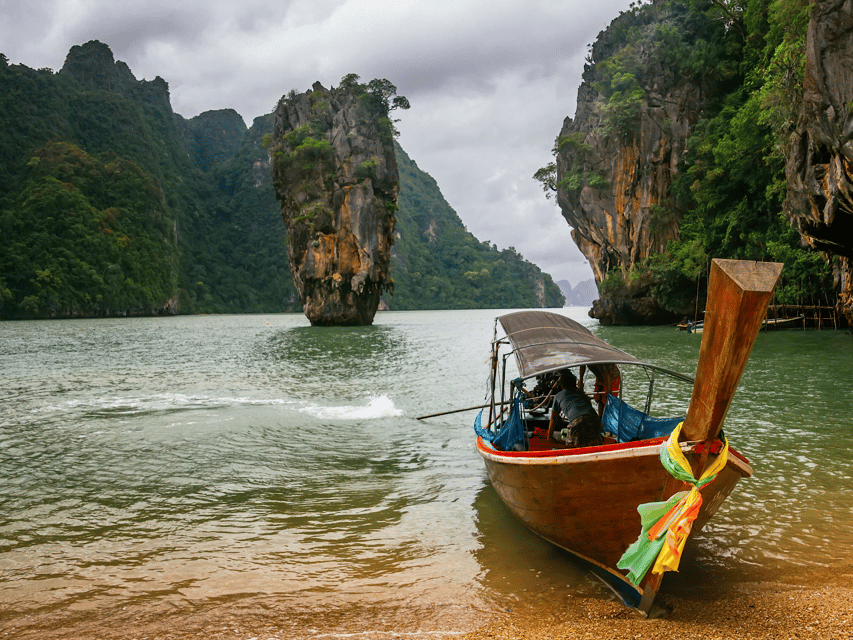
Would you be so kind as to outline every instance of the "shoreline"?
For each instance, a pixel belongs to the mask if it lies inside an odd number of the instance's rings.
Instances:
[[[610,597],[534,595],[524,601],[507,601],[488,612],[454,605],[423,610],[401,610],[367,607],[295,610],[276,596],[257,602],[236,599],[210,607],[198,602],[171,603],[150,602],[151,608],[121,607],[110,609],[40,611],[4,622],[0,615],[0,638],[55,640],[77,638],[128,640],[277,640],[335,638],[353,638],[357,640],[389,640],[402,637],[411,640],[644,640],[681,640],[698,639],[779,640],[783,639],[848,640],[853,636],[853,562],[845,560],[832,567],[796,567],[781,575],[777,572],[751,582],[709,580],[712,576],[668,574],[673,580],[657,602],[666,612],[661,617],[645,619]],[[458,621],[469,620],[469,625],[441,624],[440,620],[450,614]]]
[[[592,640],[634,640],[645,638],[660,640],[731,638],[760,640],[783,639],[846,640],[853,637],[853,587],[822,587],[817,589],[778,584],[762,585],[755,593],[743,588],[726,599],[709,601],[670,596],[667,603],[671,609],[667,615],[657,618],[643,619],[616,602],[583,598],[557,619],[544,620],[528,617],[513,620],[509,614],[503,619],[461,636],[461,640]]]

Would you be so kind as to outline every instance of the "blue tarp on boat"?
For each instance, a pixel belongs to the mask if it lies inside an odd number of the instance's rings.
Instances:
[[[475,419],[474,427],[476,434],[500,450],[507,451],[512,451],[516,444],[521,443],[526,446],[526,440],[521,415],[521,399],[522,395],[519,391],[512,402],[509,417],[498,432],[482,428],[482,409]]]
[[[602,418],[603,432],[615,435],[618,442],[628,442],[668,436],[679,423],[683,421],[685,417],[667,418],[654,418],[641,411],[634,408],[613,395],[609,395],[607,404]]]

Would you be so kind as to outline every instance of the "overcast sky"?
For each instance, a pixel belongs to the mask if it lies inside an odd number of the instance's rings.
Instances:
[[[366,80],[387,77],[411,103],[411,110],[399,112],[400,144],[418,165],[436,179],[446,199],[477,239],[493,241],[501,249],[512,246],[558,280],[567,279],[574,285],[592,277],[592,271],[572,241],[569,228],[553,199],[547,199],[532,174],[551,160],[550,150],[566,116],[574,116],[576,95],[588,46],[631,0],[245,0],[148,0],[144,2],[105,0],[0,0],[0,51],[14,64],[59,70],[70,47],[97,39],[109,45],[116,59],[127,63],[137,78],[150,80],[159,75],[169,83],[173,110],[187,118],[212,109],[234,108],[250,127],[255,117],[272,112],[279,98],[293,88],[302,93],[318,80],[328,88],[350,72]]]

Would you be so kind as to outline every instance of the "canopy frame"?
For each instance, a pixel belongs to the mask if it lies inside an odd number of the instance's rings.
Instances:
[[[503,355],[514,354],[521,380],[582,365],[598,365],[603,364],[632,365],[661,372],[690,384],[695,381],[692,377],[648,362],[642,361],[600,339],[578,322],[559,314],[543,311],[520,311],[496,318],[493,354],[499,347],[500,343],[508,342],[512,349]],[[498,324],[503,328],[505,335],[498,339]]]

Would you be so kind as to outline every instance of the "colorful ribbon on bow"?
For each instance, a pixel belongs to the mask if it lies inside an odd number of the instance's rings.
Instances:
[[[667,441],[662,444],[660,454],[661,463],[673,477],[691,485],[691,490],[676,493],[666,501],[642,504],[638,506],[642,527],[641,535],[626,551],[617,563],[619,569],[630,569],[627,578],[638,585],[652,566],[652,573],[659,574],[671,570],[677,571],[683,549],[702,504],[700,488],[713,481],[728,460],[728,440],[722,435],[723,447],[716,459],[705,471],[699,480],[694,479],[691,468],[678,443],[678,439],[683,423],[675,428]]]

